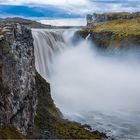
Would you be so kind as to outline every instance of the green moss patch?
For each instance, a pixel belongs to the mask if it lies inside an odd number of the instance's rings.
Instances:
[[[89,29],[94,31],[96,32],[109,31],[119,35],[120,37],[124,37],[130,35],[140,35],[140,18],[135,18],[137,19],[121,19],[110,21],[103,22],[94,24],[93,25],[93,26]]]
[[[128,19],[121,19],[109,21],[104,22],[94,23],[91,27],[84,29],[81,30],[77,32],[81,37],[86,38],[86,37],[90,32],[91,34],[91,35],[90,39],[94,41],[95,44],[99,47],[104,46],[102,47],[109,48],[116,48],[114,47],[122,48],[133,47],[131,46],[136,47],[140,46],[140,17],[136,17],[138,18]]]
[[[1,128],[0,129],[0,139],[24,139],[25,137],[20,133],[16,130],[16,128],[10,125],[6,125]]]

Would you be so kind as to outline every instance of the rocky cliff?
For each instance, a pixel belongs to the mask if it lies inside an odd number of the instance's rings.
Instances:
[[[3,24],[0,28],[0,82],[0,117],[1,125],[10,124],[11,124],[16,127],[19,131],[25,134],[32,131],[34,123],[34,118],[36,109],[37,99],[37,94],[35,86],[35,67],[34,54],[33,39],[31,34],[31,30],[19,24]]]
[[[140,12],[131,13],[127,12],[119,12],[117,13],[101,13],[103,14],[97,13],[93,13],[92,15],[88,14],[90,15],[87,15],[87,26],[90,26],[95,23],[109,21],[120,19],[134,19],[140,17]]]
[[[89,39],[93,41],[99,49],[100,48],[140,48],[140,17],[136,17],[138,18],[126,19],[120,19],[109,21],[101,22],[92,24],[91,26],[81,30],[77,31],[77,32],[75,35],[79,37],[86,38],[90,33],[90,35]]]

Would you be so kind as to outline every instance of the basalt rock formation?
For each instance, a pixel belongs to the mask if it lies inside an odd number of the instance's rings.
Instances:
[[[34,53],[33,40],[31,32],[31,30],[19,24],[4,24],[6,25],[0,27],[0,81],[0,117],[1,125],[4,125],[11,124],[17,128],[17,130],[18,130],[24,134],[31,132],[34,126],[34,118],[36,109],[37,99],[37,94],[35,86],[35,70],[36,72],[35,66]]]

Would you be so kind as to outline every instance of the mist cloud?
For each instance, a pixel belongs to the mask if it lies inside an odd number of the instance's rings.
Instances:
[[[69,114],[77,113],[81,111],[87,111],[98,110],[102,111],[106,110],[115,111],[123,110],[128,111],[139,111],[140,87],[139,88],[140,78],[140,65],[135,60],[131,62],[131,57],[124,58],[120,59],[119,56],[115,58],[109,56],[107,57],[99,55],[95,50],[91,49],[87,43],[82,42],[79,47],[74,48],[70,48],[64,52],[60,56],[56,58],[56,62],[54,64],[54,69],[55,73],[53,74],[51,79],[52,93],[54,99],[57,106],[65,113],[69,112]]]

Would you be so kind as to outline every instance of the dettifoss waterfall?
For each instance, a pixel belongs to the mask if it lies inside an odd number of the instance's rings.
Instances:
[[[140,63],[134,53],[133,54],[129,53],[125,55],[122,55],[115,53],[115,55],[107,55],[99,53],[93,45],[87,40],[82,40],[74,45],[71,41],[75,31],[74,29],[33,29],[33,33],[35,49],[35,55],[36,67],[39,73],[46,79],[51,83],[51,93],[56,105],[61,111],[64,115],[64,117],[84,124],[88,124],[93,127],[93,129],[105,132],[109,135],[117,139],[140,139],[140,111],[139,107],[140,103]]]

